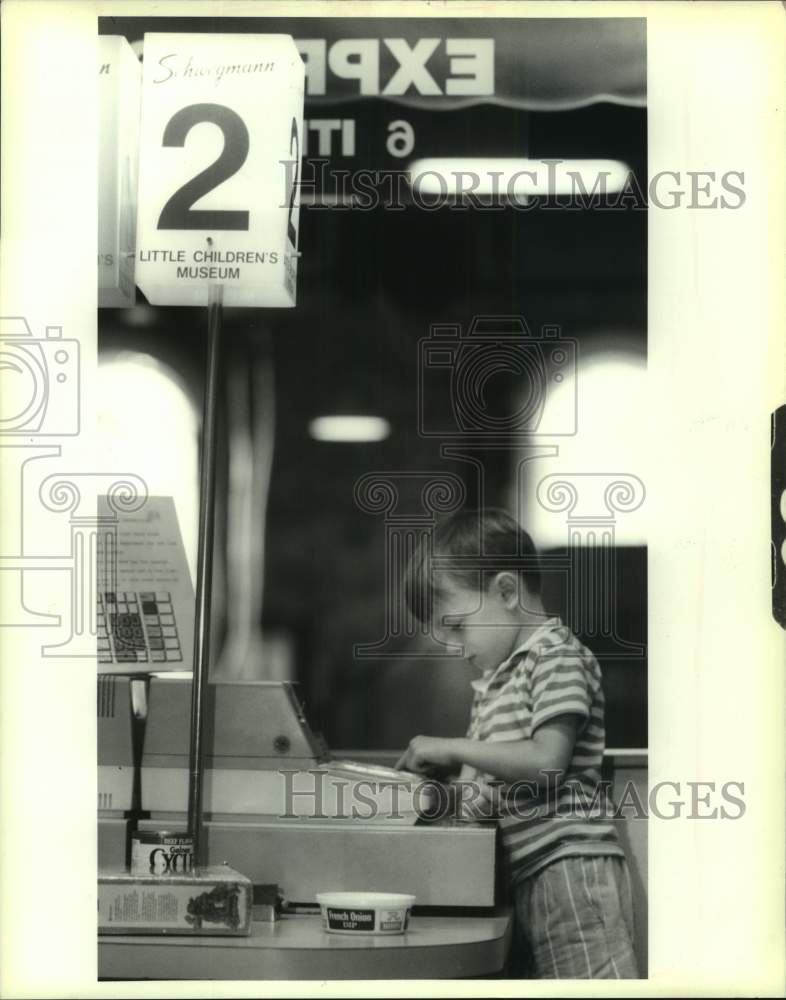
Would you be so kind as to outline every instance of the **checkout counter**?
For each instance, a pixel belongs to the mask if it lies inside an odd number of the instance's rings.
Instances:
[[[206,757],[203,792],[207,864],[227,863],[248,877],[255,886],[277,885],[286,903],[278,920],[256,920],[248,938],[117,936],[99,938],[99,977],[106,979],[352,979],[493,977],[503,970],[511,932],[510,911],[497,907],[497,832],[495,823],[460,822],[445,817],[432,782],[371,763],[335,759],[308,724],[293,683],[236,681],[209,684],[205,712]],[[121,869],[126,867],[132,831],[186,830],[191,680],[164,674],[147,678],[99,677],[99,867]],[[332,936],[323,930],[315,898],[320,891],[363,890],[413,893],[417,899],[409,929],[401,936]]]

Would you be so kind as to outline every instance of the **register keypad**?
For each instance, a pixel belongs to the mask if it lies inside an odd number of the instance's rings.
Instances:
[[[170,592],[144,592],[112,591],[99,594],[97,610],[98,637],[97,642],[99,663],[147,663],[182,662],[183,657]]]

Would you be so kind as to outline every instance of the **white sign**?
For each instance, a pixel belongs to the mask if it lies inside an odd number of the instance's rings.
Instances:
[[[148,673],[152,671],[191,671],[193,667],[193,642],[195,598],[173,498],[148,496],[140,509],[117,514],[116,537],[109,552],[106,532],[99,531],[96,550],[98,591],[97,622],[97,656],[99,673]],[[105,496],[99,495],[97,510],[102,519],[114,516]]]
[[[137,283],[151,303],[159,305],[207,305],[209,285],[223,285],[223,301],[227,306],[295,306],[304,87],[304,65],[290,35],[172,34],[145,34],[138,218]]]
[[[141,86],[142,69],[139,61],[125,38],[118,36],[99,36],[99,197],[98,220],[98,305],[114,307],[132,306],[135,301],[134,256]]]

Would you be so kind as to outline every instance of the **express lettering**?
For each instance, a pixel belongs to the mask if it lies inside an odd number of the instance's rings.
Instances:
[[[368,39],[339,39],[328,46],[326,39],[296,39],[295,43],[306,66],[306,96],[326,95],[328,71],[337,79],[356,81],[360,95],[402,96],[409,90],[424,96],[488,96],[494,94],[494,40],[477,38],[421,38],[412,46],[402,38]],[[443,45],[449,72],[442,81],[437,81],[425,64]],[[385,84],[381,86],[381,44],[393,57],[397,66]]]

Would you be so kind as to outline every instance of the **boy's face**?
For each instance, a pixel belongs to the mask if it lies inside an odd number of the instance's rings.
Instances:
[[[485,591],[465,587],[452,581],[440,581],[445,585],[435,603],[433,623],[436,636],[440,641],[463,647],[463,657],[482,671],[494,669],[512,653],[521,629],[521,621],[516,617],[517,594],[507,591],[500,573]]]

